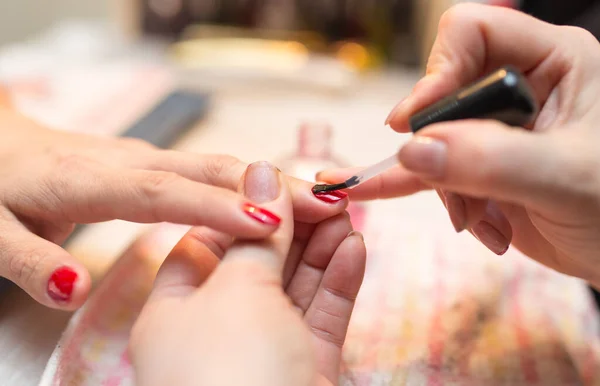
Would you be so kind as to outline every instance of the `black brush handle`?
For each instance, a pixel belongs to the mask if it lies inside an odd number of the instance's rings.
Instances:
[[[511,126],[523,126],[531,122],[537,114],[539,107],[533,92],[523,75],[511,66],[499,69],[451,95],[425,108],[411,117],[409,121],[413,134],[429,125],[440,122],[470,119],[490,119],[497,120]]]

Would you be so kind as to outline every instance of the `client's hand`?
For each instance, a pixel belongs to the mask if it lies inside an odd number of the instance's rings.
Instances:
[[[153,291],[133,330],[130,347],[137,383],[141,385],[243,385],[248,386],[337,384],[342,347],[356,297],[363,278],[366,252],[361,234],[352,233],[348,215],[340,214],[316,225],[294,224],[290,193],[285,179],[269,164],[260,163],[249,166],[242,187],[246,196],[283,218],[280,227],[264,241],[232,241],[230,236],[205,228],[196,228],[190,231],[173,250],[159,271]]]
[[[132,139],[105,138],[50,130],[28,119],[10,108],[6,97],[0,88],[0,221],[0,275],[16,283],[40,303],[50,307],[68,310],[77,309],[86,300],[91,284],[87,268],[60,246],[71,233],[75,223],[84,224],[117,219],[143,223],[167,222],[210,227],[237,237],[262,240],[276,230],[280,220],[235,191],[248,164],[228,156],[204,155],[158,149],[145,142]],[[341,213],[349,202],[341,196],[312,196],[310,183],[289,178],[295,218],[313,224]]]

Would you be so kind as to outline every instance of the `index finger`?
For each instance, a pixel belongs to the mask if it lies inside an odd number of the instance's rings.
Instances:
[[[146,168],[152,170],[174,172],[189,179],[207,184],[232,190],[236,190],[248,165],[234,157],[222,155],[204,155],[175,151],[153,151],[147,162]],[[311,189],[315,184],[288,176],[285,176],[290,192],[293,205],[293,212],[295,220],[313,224],[317,223],[341,213],[345,210],[348,204],[348,200],[343,198],[333,201],[324,201],[313,195]]]
[[[408,120],[411,115],[475,80],[490,71],[507,64],[513,65],[525,74],[536,95],[539,102],[543,104],[551,92],[568,70],[568,57],[573,48],[572,41],[564,38],[563,30],[558,27],[541,21],[523,13],[510,9],[477,4],[461,4],[451,8],[441,18],[436,39],[427,66],[427,74],[415,87],[410,96],[392,112],[388,122],[394,130],[401,132],[410,132]]]
[[[423,182],[416,174],[412,173],[400,166],[399,166],[382,173],[368,181],[355,188],[347,190],[352,200],[364,200],[385,199],[411,195],[424,190],[429,190],[432,188]],[[321,172],[316,176],[320,182],[333,184],[343,182],[365,168],[346,168],[344,169],[332,169]]]
[[[46,199],[33,201],[33,205],[26,206],[17,201],[10,209],[22,214],[55,221],[57,217],[68,222],[85,224],[117,219],[142,223],[167,222],[190,225],[203,225],[234,236],[252,239],[261,239],[271,234],[279,225],[281,219],[243,196],[232,191],[191,181],[174,173],[112,168],[78,159],[77,163],[57,169],[47,183],[38,185],[39,191],[32,195]]]

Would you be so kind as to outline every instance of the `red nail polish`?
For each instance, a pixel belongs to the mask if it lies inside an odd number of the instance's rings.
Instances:
[[[333,191],[329,192],[319,193],[315,194],[315,197],[327,203],[333,204],[338,202],[348,197],[348,194],[342,191]]]
[[[269,211],[265,209],[257,207],[254,205],[249,203],[243,204],[243,209],[249,216],[258,221],[264,224],[271,225],[279,225],[281,221],[281,218]]]
[[[48,282],[47,289],[48,295],[54,300],[60,302],[66,302],[70,300],[73,289],[78,276],[77,273],[68,267],[61,267],[54,271]]]

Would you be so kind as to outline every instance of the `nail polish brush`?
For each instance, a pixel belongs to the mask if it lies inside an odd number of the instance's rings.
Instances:
[[[434,123],[467,119],[493,119],[511,126],[523,126],[531,122],[537,114],[539,108],[533,91],[523,75],[510,65],[499,69],[451,95],[446,97],[414,114],[409,120],[411,131],[415,133],[427,126]],[[351,189],[363,183],[389,169],[399,164],[397,155],[394,155],[362,171],[339,184],[323,184],[315,185],[312,189],[314,195],[344,189]]]

